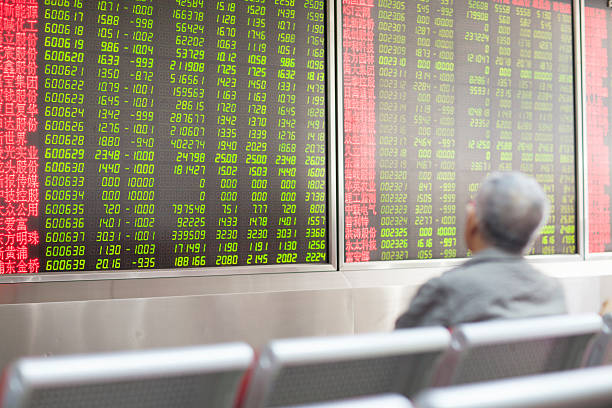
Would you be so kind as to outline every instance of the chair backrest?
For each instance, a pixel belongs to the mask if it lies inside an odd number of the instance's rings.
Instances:
[[[364,397],[353,399],[313,404],[295,406],[292,408],[413,408],[413,407],[409,400],[402,396],[397,394],[386,394],[376,396]]]
[[[584,359],[584,366],[589,366],[612,365],[612,314],[607,314],[602,317],[604,323],[602,332],[597,335],[589,346]]]
[[[253,350],[246,343],[229,343],[219,345],[95,354],[28,358],[22,358],[10,366],[6,374],[2,408],[114,408],[221,407],[231,408],[239,381],[253,359]]]
[[[605,366],[523,377],[507,379],[481,383],[429,389],[418,395],[414,401],[414,405],[419,408],[571,408],[602,408],[612,406],[612,367]]]
[[[247,408],[277,407],[312,403],[385,393],[395,393],[411,396],[429,383],[437,360],[448,347],[450,342],[450,335],[446,329],[441,327],[425,328],[398,330],[394,332],[346,336],[277,340],[270,343],[262,352],[253,373],[243,406]]]
[[[586,315],[566,315],[510,320],[499,320],[458,325],[454,330],[450,349],[443,358],[434,377],[432,385],[442,386],[475,382],[564,370],[579,367],[589,342],[602,328],[602,321],[599,315],[590,314]]]

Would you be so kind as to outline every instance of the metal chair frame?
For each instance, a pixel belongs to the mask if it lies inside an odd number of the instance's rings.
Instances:
[[[87,400],[101,406],[100,395],[111,395],[120,387],[123,393],[131,396],[134,391],[130,387],[139,383],[139,392],[146,388],[149,383],[153,390],[162,381],[173,381],[168,387],[179,387],[187,381],[191,390],[199,388],[192,381],[203,381],[203,376],[212,376],[219,374],[216,378],[228,388],[217,392],[226,392],[232,395],[220,397],[227,400],[227,404],[221,404],[227,408],[231,406],[240,379],[253,360],[253,350],[245,343],[229,343],[216,345],[132,351],[109,353],[23,358],[16,361],[7,370],[2,404],[2,408],[27,408],[38,405],[41,398],[48,398],[51,392],[55,400],[80,401],[71,406],[69,402],[65,408],[88,405]],[[183,394],[181,398],[192,398]],[[137,402],[133,408],[139,408]]]

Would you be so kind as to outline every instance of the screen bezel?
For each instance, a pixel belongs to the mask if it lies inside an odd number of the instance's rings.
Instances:
[[[338,229],[337,166],[337,149],[336,106],[337,106],[335,85],[336,75],[335,9],[330,1],[325,0],[326,28],[325,38],[326,62],[326,116],[327,150],[326,154],[327,162],[326,171],[327,191],[327,228],[328,262],[312,264],[302,263],[297,264],[251,265],[219,267],[187,268],[130,269],[95,271],[63,272],[41,272],[36,274],[6,275],[0,277],[0,283],[41,282],[122,279],[138,279],[238,275],[280,273],[319,272],[338,271],[338,254],[337,239]]]
[[[527,256],[528,261],[536,263],[566,261],[573,262],[585,259],[585,251],[586,245],[584,228],[585,224],[584,205],[584,173],[583,160],[584,126],[585,116],[582,111],[585,99],[583,95],[584,77],[582,70],[582,63],[584,59],[583,38],[584,34],[583,2],[579,0],[572,0],[573,49],[574,53],[574,107],[575,129],[574,137],[575,153],[576,218],[576,254],[531,255]],[[339,231],[338,235],[340,254],[339,262],[340,270],[352,271],[370,269],[394,269],[448,267],[460,264],[468,258],[384,261],[354,262],[349,263],[345,262],[345,234],[344,227],[345,223],[344,200],[344,163],[343,94],[342,72],[339,71],[337,89],[339,105],[337,118],[338,134],[343,137],[338,144],[338,169],[339,179],[338,203]],[[336,8],[337,24],[338,66],[341,67],[343,62],[342,55],[343,46],[342,41],[342,0],[337,0]]]
[[[353,263],[346,263],[344,255],[344,150],[343,111],[342,0],[326,1],[326,46],[327,146],[327,186],[328,246],[329,262],[324,264],[298,264],[216,267],[168,269],[100,271],[66,272],[48,272],[24,275],[7,275],[0,278],[0,283],[91,280],[216,276],[256,274],[340,271],[450,267],[461,263],[467,258],[390,261],[376,261]],[[589,259],[612,259],[612,252],[592,253],[588,251],[588,223],[589,219],[588,208],[585,204],[588,196],[586,141],[587,126],[586,119],[586,97],[583,91],[586,87],[584,68],[585,56],[585,37],[584,0],[572,0],[574,63],[576,200],[576,232],[577,254],[531,255],[526,258],[533,263],[556,262],[573,262]]]

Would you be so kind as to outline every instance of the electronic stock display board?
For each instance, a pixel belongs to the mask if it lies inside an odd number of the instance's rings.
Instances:
[[[588,0],[585,4],[585,59],[587,131],[586,136],[588,195],[589,252],[594,253],[608,252],[612,251],[612,221],[610,217],[610,201],[612,192],[611,187],[612,176],[610,168],[612,141],[609,127],[611,122],[610,101],[612,56],[612,9],[608,8],[606,1]]]
[[[551,202],[551,216],[532,253],[543,254],[576,254],[576,215],[573,35],[572,6],[570,1],[528,0],[342,0],[343,82],[345,263],[354,262],[463,257],[468,253],[462,238],[465,207],[484,177],[492,171],[518,170],[534,176],[544,188]]]
[[[0,274],[245,265],[328,263],[326,51],[326,6],[322,0],[0,0],[1,45],[0,56]]]

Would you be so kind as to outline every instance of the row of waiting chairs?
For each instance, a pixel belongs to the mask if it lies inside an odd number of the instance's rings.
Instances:
[[[494,321],[461,325],[453,328],[452,333],[441,327],[399,330],[394,332],[351,336],[278,340],[271,342],[261,353],[250,373],[250,378],[240,401],[243,408],[280,407],[385,393],[397,393],[411,398],[426,387],[471,383],[495,379],[571,369],[584,365],[612,364],[611,330],[612,318],[605,318],[606,325],[598,315],[572,315],[518,320]],[[119,408],[160,407],[231,407],[244,374],[253,363],[255,353],[244,342],[223,345],[89,355],[21,359],[8,370],[3,389],[2,408],[32,408],[115,407]]]
[[[612,406],[612,366],[605,366],[523,377],[519,377],[480,383],[425,390],[414,399],[414,405],[419,408],[571,408],[603,408]]]
[[[407,398],[400,395],[384,395],[307,405],[300,405],[299,408],[458,408],[606,408],[612,407],[612,366],[605,366],[537,375],[455,386],[428,389],[415,396],[413,405]]]

